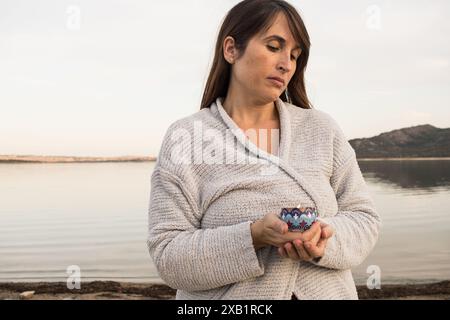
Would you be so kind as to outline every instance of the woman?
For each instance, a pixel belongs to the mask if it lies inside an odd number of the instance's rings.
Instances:
[[[165,135],[152,177],[149,216],[148,248],[161,278],[170,286],[177,289],[176,299],[358,299],[356,288],[350,269],[360,264],[368,255],[377,241],[380,221],[359,168],[354,151],[338,125],[328,114],[311,108],[305,89],[304,76],[310,45],[308,33],[298,12],[287,2],[279,0],[244,0],[229,11],[219,32],[213,64],[206,86],[200,111],[172,124]],[[304,233],[288,231],[288,225],[278,217],[282,207],[295,207],[300,204],[304,207],[315,207],[321,219]]]

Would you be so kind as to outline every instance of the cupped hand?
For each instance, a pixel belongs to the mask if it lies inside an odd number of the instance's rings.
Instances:
[[[253,223],[251,227],[253,240],[256,248],[258,248],[269,245],[277,247],[282,247],[284,244],[289,243],[295,240],[300,240],[302,243],[311,241],[316,243],[320,237],[320,226],[314,224],[308,231],[303,233],[297,232],[289,232],[287,223],[280,219],[278,215],[274,213],[268,213],[261,219]]]
[[[278,247],[278,252],[280,256],[298,261],[310,261],[321,257],[324,255],[328,239],[332,237],[334,233],[333,229],[330,225],[317,221],[313,223],[310,229],[302,233],[302,237],[289,242],[284,243],[283,245]]]

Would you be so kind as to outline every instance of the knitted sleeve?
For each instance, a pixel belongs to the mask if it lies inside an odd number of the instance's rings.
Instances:
[[[362,263],[372,250],[378,238],[378,235],[381,224],[381,220],[376,210],[363,177],[357,161],[355,152],[346,138],[343,132],[334,119],[331,118],[331,124],[335,131],[334,144],[334,156],[333,173],[330,179],[330,183],[335,193],[338,206],[338,213],[334,216],[321,219],[334,228],[334,235],[328,240],[323,257],[312,262],[315,264],[323,267],[335,269],[350,269]]]
[[[198,210],[190,189],[177,175],[157,165],[152,175],[150,202],[148,220],[148,249],[160,276],[170,287],[177,289],[191,291],[211,289],[258,276],[264,275],[264,267],[254,249],[250,228],[251,221],[228,226],[222,226],[212,229],[200,229],[201,214]]]

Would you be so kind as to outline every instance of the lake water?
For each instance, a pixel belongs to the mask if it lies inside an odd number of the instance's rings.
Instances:
[[[80,266],[82,281],[105,280],[140,282],[161,282],[146,247],[148,205],[150,189],[150,179],[154,162],[141,163],[27,164],[0,164],[0,281],[67,281],[67,266],[75,265]],[[412,161],[360,161],[360,166],[379,212],[383,219],[383,226],[379,241],[371,255],[352,272],[358,285],[365,283],[369,275],[367,268],[373,265],[380,267],[382,283],[395,283],[426,282],[450,279],[450,160]]]

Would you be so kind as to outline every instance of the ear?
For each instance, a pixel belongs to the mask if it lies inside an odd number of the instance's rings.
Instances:
[[[233,64],[235,62],[237,55],[237,50],[235,46],[235,41],[233,37],[229,36],[228,36],[224,39],[223,46],[223,52],[225,60],[231,64]]]

